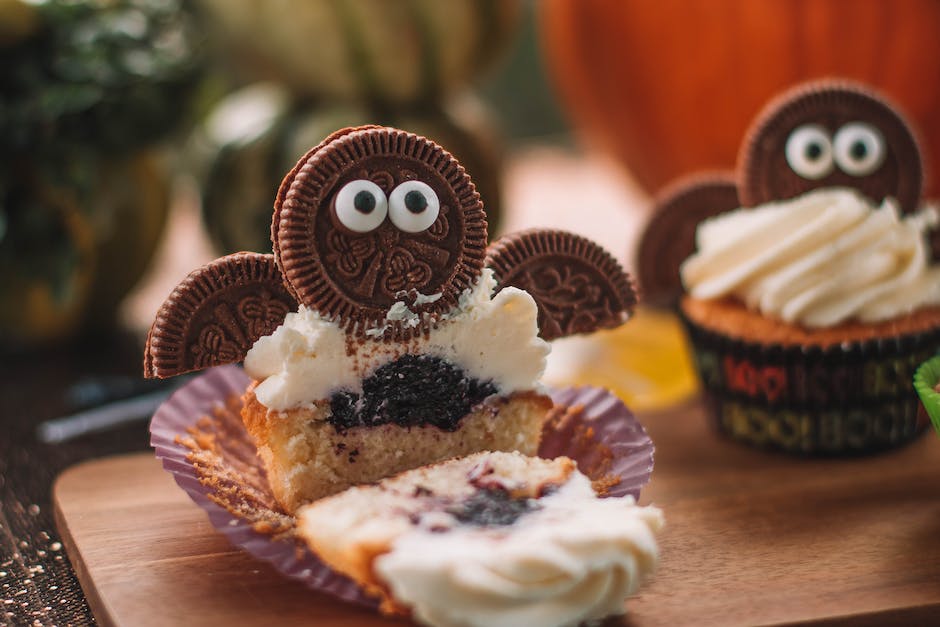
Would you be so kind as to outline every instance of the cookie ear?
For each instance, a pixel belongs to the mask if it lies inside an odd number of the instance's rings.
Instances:
[[[584,237],[558,230],[536,229],[503,236],[488,247],[485,266],[493,269],[499,290],[510,285],[525,290],[538,304],[540,336],[546,340],[618,326],[629,318],[637,302],[637,295],[631,280],[618,263],[607,251]]]
[[[160,308],[148,335],[144,363],[144,375],[149,378],[164,378],[209,367],[241,361],[256,340],[271,333],[297,305],[285,286],[272,254],[236,253],[216,260],[190,273],[173,291]]]
[[[636,265],[640,284],[645,301],[658,305],[669,306],[674,305],[682,290],[679,269],[682,262],[695,251],[695,231],[699,223],[707,218],[740,207],[736,184],[735,173],[731,171],[696,174],[678,179],[661,191],[654,200],[652,215],[641,236],[637,252]]]
[[[928,244],[932,253],[932,258],[935,263],[940,261],[940,225],[938,227],[928,231],[927,235],[928,239]],[[934,201],[935,204],[940,205],[940,201]]]

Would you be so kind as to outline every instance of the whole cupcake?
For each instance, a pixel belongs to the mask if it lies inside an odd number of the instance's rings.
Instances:
[[[666,196],[648,231],[649,238],[696,220],[695,251],[678,270],[686,293],[678,303],[689,332],[709,411],[721,431],[742,442],[804,454],[862,453],[890,448],[912,440],[927,426],[911,384],[916,367],[940,348],[940,265],[936,264],[938,212],[933,207],[919,208],[922,183],[921,157],[913,133],[900,115],[882,98],[857,85],[831,81],[800,86],[770,103],[753,123],[740,153],[736,187],[742,208],[728,206],[728,193],[716,203],[715,181],[678,186],[681,202]]]

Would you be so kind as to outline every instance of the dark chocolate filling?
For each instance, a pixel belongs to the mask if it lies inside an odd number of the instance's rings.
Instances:
[[[468,376],[463,370],[444,360],[433,356],[408,354],[380,367],[370,376],[363,380],[363,391],[361,395],[347,391],[336,392],[330,399],[331,409],[330,423],[339,431],[361,426],[374,426],[391,423],[401,426],[434,426],[445,431],[456,431],[461,418],[470,412],[473,407],[498,391],[492,381],[483,381]]]
[[[448,514],[453,515],[460,523],[477,526],[500,526],[511,525],[522,515],[541,508],[535,500],[526,498],[513,498],[506,490],[494,488],[477,491],[463,501],[447,509]]]

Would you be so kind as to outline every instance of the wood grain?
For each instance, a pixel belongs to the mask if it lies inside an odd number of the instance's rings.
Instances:
[[[940,624],[940,442],[931,432],[906,448],[873,457],[841,459],[800,459],[753,449],[723,439],[711,431],[697,405],[642,418],[656,445],[656,465],[651,483],[641,499],[663,507],[667,524],[661,535],[662,561],[655,580],[628,604],[635,625],[746,625],[833,621],[850,624]]]
[[[940,624],[940,441],[930,434],[906,448],[872,458],[808,460],[761,452],[722,440],[709,430],[697,404],[642,418],[657,446],[656,471],[641,501],[662,506],[668,523],[661,535],[662,561],[655,579],[628,603],[628,617],[607,621],[611,625],[752,625],[775,624],[888,625]],[[54,492],[58,525],[96,617],[104,625],[316,625],[320,626],[391,625],[396,623],[305,589],[229,546],[149,454],[93,461],[69,469],[57,481]]]

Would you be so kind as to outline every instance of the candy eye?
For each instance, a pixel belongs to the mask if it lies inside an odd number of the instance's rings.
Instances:
[[[368,180],[361,179],[349,182],[340,189],[335,198],[335,207],[336,215],[341,223],[347,228],[354,232],[361,233],[372,231],[382,224],[388,213],[388,201],[382,189],[376,184]]]
[[[886,151],[883,135],[874,127],[864,123],[856,122],[844,125],[836,134],[834,138],[834,147],[835,159],[840,168],[848,174],[858,177],[865,176],[875,171],[884,161]]]
[[[792,131],[787,140],[785,151],[787,161],[793,171],[804,178],[814,180],[827,176],[834,169],[832,145],[828,134],[824,128],[818,125],[811,124],[801,126]]]
[[[400,230],[411,233],[417,233],[430,227],[436,220],[439,214],[440,204],[437,195],[431,187],[422,182],[413,180],[404,182],[394,189],[389,198],[389,213],[392,223]]]

